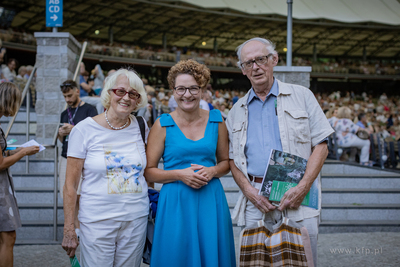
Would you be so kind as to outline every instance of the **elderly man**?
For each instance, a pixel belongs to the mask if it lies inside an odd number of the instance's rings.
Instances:
[[[307,228],[309,232],[313,254],[314,264],[317,264],[317,240],[319,220],[321,205],[321,187],[319,173],[328,154],[326,139],[333,131],[312,92],[308,89],[302,86],[284,83],[274,78],[272,68],[278,64],[278,54],[273,43],[268,40],[260,38],[254,38],[245,42],[237,48],[237,52],[239,60],[238,65],[251,82],[252,87],[244,97],[238,100],[229,113],[227,120],[230,142],[229,155],[232,174],[241,191],[238,201],[232,213],[232,218],[237,221],[238,226],[252,226],[262,218],[262,214],[266,213],[266,220],[274,222],[281,216],[281,212],[287,208],[287,216]],[[303,178],[298,185],[286,192],[277,208],[265,197],[258,194],[266,167],[271,149],[275,149],[297,155],[308,159],[306,171]],[[303,199],[309,191],[313,183],[317,183],[319,191],[319,206],[318,210],[300,205]]]

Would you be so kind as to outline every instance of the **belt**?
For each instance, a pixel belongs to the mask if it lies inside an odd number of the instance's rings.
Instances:
[[[262,183],[263,179],[263,177],[256,177],[249,174],[248,175],[250,179],[250,181],[254,181],[256,183]]]

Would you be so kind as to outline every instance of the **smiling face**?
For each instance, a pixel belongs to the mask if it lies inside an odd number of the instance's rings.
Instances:
[[[117,114],[121,116],[126,116],[133,112],[136,107],[137,101],[139,101],[137,98],[136,100],[129,98],[129,94],[125,94],[125,96],[121,97],[116,95],[113,91],[110,91],[110,97],[111,95],[110,104],[110,109],[111,109]],[[117,77],[116,82],[112,89],[122,89],[128,92],[135,92],[137,91],[132,88],[131,89],[128,78],[124,75],[121,75]]]
[[[192,95],[188,90],[181,96],[176,93],[176,90],[174,90],[174,97],[177,103],[179,108],[183,110],[188,111],[194,110],[199,108],[199,103],[202,95],[202,91],[201,89],[197,95]],[[193,76],[192,76],[188,74],[180,74],[176,77],[175,82],[175,87],[182,86],[184,87],[199,86]]]
[[[259,66],[254,62],[251,69],[242,69],[242,73],[247,76],[251,83],[253,87],[256,91],[270,90],[272,86],[273,82],[273,67],[277,65],[278,59],[277,55],[270,55],[266,64]],[[267,48],[266,45],[258,41],[251,41],[242,47],[241,54],[240,62],[242,63],[250,60],[254,60],[255,58],[268,55],[270,53]]]

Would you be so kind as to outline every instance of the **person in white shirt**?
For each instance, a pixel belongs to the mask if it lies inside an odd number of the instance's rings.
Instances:
[[[8,60],[8,64],[7,65],[2,71],[2,79],[5,79],[6,81],[13,82],[17,75],[15,70],[17,67],[18,63],[16,59],[11,58],[11,59]]]
[[[132,70],[120,69],[107,78],[100,98],[107,111],[97,116],[83,120],[72,129],[69,138],[66,180],[64,188],[64,237],[62,245],[69,256],[73,257],[79,243],[74,228],[74,221],[76,194],[81,174],[82,178],[79,213],[81,252],[81,266],[140,266],[145,242],[147,223],[147,218],[149,210],[148,187],[143,174],[146,164],[145,144],[142,137],[138,121],[131,113],[146,105],[147,99],[143,84],[139,77]],[[144,122],[146,140],[149,131],[147,126]]]

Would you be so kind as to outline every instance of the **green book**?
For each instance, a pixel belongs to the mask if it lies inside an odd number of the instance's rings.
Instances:
[[[71,267],[81,267],[81,266],[76,256],[75,254],[73,258],[70,258]]]
[[[296,186],[297,185],[296,183],[292,183],[274,180],[272,184],[271,190],[269,198],[270,201],[280,201],[284,194],[291,188]],[[308,192],[308,193],[303,200],[301,204],[307,206],[309,205],[310,192]]]

